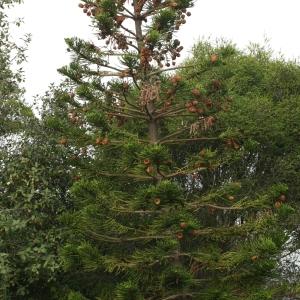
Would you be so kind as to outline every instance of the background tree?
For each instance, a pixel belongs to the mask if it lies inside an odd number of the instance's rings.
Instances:
[[[59,135],[58,144],[74,152],[78,174],[70,192],[74,200],[74,209],[64,216],[65,222],[74,229],[69,234],[69,241],[61,253],[70,276],[68,283],[71,290],[65,295],[69,299],[271,299],[283,293],[285,286],[264,285],[274,273],[282,248],[288,236],[285,232],[285,225],[294,209],[286,201],[287,186],[283,184],[267,185],[254,193],[236,181],[239,177],[228,177],[215,185],[205,181],[205,177],[214,178],[214,172],[229,165],[244,150],[234,129],[224,131],[218,116],[232,104],[228,88],[214,71],[223,64],[223,57],[213,52],[203,58],[205,63],[198,68],[188,65],[192,70],[185,79],[180,75],[168,75],[183,48],[174,35],[190,14],[187,10],[193,4],[189,1],[133,1],[131,6],[122,1],[104,0],[100,1],[85,1],[79,5],[92,19],[101,39],[105,40],[105,45],[98,45],[75,38],[66,40],[70,51],[74,53],[71,65],[59,70],[70,78],[70,86],[75,89],[62,94],[57,103],[69,111],[63,116],[52,116],[44,121]],[[201,84],[189,80],[194,76],[208,74],[204,90]]]
[[[299,130],[296,120],[299,116],[300,70],[298,63],[291,61],[286,61],[282,58],[272,59],[272,52],[266,48],[254,44],[250,46],[247,52],[238,50],[235,45],[227,42],[221,42],[216,45],[206,42],[202,42],[194,47],[193,57],[185,63],[195,65],[199,71],[205,67],[207,57],[212,53],[216,53],[223,60],[211,70],[200,76],[194,71],[185,71],[184,77],[194,75],[191,81],[201,85],[203,89],[207,89],[207,83],[216,75],[219,79],[219,83],[225,86],[228,94],[232,99],[232,103],[226,110],[219,113],[218,118],[222,127],[216,129],[222,131],[235,131],[236,141],[243,144],[243,150],[235,153],[235,167],[231,164],[227,171],[225,164],[217,172],[221,182],[232,177],[240,179],[251,176],[250,181],[258,187],[265,187],[275,183],[284,182],[290,186],[292,199],[297,200],[299,192],[294,181],[297,176],[291,176],[292,169],[285,173],[286,168],[294,167],[297,173],[297,164],[295,155],[298,147],[296,140]],[[290,155],[295,156],[288,159]],[[291,159],[291,163],[286,162]]]
[[[0,21],[1,25],[0,34],[1,37],[0,42],[0,115],[0,135],[13,133],[19,130],[22,122],[27,118],[32,116],[31,110],[22,102],[23,91],[21,84],[24,79],[23,77],[22,64],[25,60],[25,50],[30,40],[30,36],[24,36],[24,45],[17,45],[11,38],[9,30],[9,22],[6,15],[5,10],[7,8],[15,3],[20,3],[20,1],[10,1],[0,0]],[[19,21],[15,24],[20,25]]]
[[[0,299],[52,299],[51,290],[55,284],[55,280],[59,280],[61,264],[57,254],[57,248],[62,239],[58,216],[69,204],[67,200],[67,188],[71,176],[63,163],[67,154],[64,148],[59,149],[50,145],[48,141],[51,134],[43,129],[43,125],[34,115],[30,107],[24,103],[23,98],[24,91],[21,85],[24,79],[22,70],[22,66],[25,61],[26,47],[30,37],[24,37],[25,45],[17,45],[10,35],[10,23],[5,13],[7,8],[20,1],[0,1],[0,36],[0,176]]]
[[[59,87],[53,88],[43,97],[44,106],[40,113],[40,119],[31,118],[30,123],[24,124],[25,129],[19,134],[14,136],[13,142],[18,146],[12,150],[8,148],[3,148],[0,156],[1,162],[0,189],[1,207],[0,221],[1,227],[0,262],[1,278],[1,299],[57,299],[63,276],[61,260],[58,255],[58,249],[63,242],[64,236],[60,219],[63,212],[72,206],[68,195],[69,187],[72,182],[73,174],[73,168],[72,163],[74,159],[73,151],[70,151],[62,145],[58,147],[55,135],[45,124],[44,119],[48,122],[53,114],[58,113],[57,109],[47,104],[54,94],[57,100],[60,91]]]
[[[220,165],[211,176],[206,176],[204,186],[219,185],[230,179],[239,178],[243,183],[243,191],[253,195],[259,191],[273,184],[284,183],[288,185],[290,191],[286,196],[289,203],[299,211],[299,192],[297,180],[299,176],[298,150],[297,137],[299,133],[297,122],[299,118],[299,70],[299,64],[295,61],[286,61],[282,58],[274,59],[272,51],[265,47],[254,44],[246,51],[239,50],[231,43],[221,41],[217,44],[202,42],[194,47],[193,56],[187,63],[195,64],[199,70],[205,66],[207,57],[212,53],[217,53],[222,59],[222,63],[218,64],[212,71],[198,77],[194,72],[193,80],[201,85],[205,90],[210,77],[217,75],[232,99],[232,104],[217,116],[221,127],[214,130],[218,131],[232,131],[237,143],[241,146],[239,151],[228,155],[225,163]],[[281,267],[282,275],[276,279],[282,283],[287,281],[297,283],[299,276],[299,262],[298,258],[299,248],[299,219],[295,218],[286,223],[286,230],[290,231],[291,241],[286,245],[286,249],[282,254],[283,258]]]
[[[196,69],[200,70],[205,67],[207,57],[212,53],[217,53],[223,62],[217,65],[209,72],[200,76],[195,71],[191,80],[201,85],[204,90],[211,77],[218,76],[221,84],[225,86],[229,95],[232,99],[232,103],[228,109],[219,113],[217,117],[221,127],[215,128],[216,132],[232,132],[236,142],[240,146],[240,150],[233,155],[229,153],[225,163],[220,165],[211,176],[206,176],[204,186],[219,185],[225,181],[238,179],[243,182],[244,191],[253,194],[274,184],[285,183],[289,188],[289,192],[286,196],[289,202],[299,210],[299,161],[298,157],[299,149],[298,138],[300,130],[298,122],[300,115],[300,67],[296,61],[287,61],[282,58],[273,59],[273,52],[266,47],[253,44],[245,51],[238,50],[232,43],[221,41],[216,44],[203,41],[194,47],[193,56],[185,63],[195,65]],[[299,220],[297,217],[290,225],[289,229],[294,239],[294,243],[290,244],[289,251],[297,252],[299,248],[299,237]],[[184,76],[191,77],[188,70]],[[292,268],[285,266],[285,270]]]
[[[0,179],[1,214],[0,219],[1,229],[0,262],[2,295],[4,299],[52,299],[52,289],[60,278],[61,270],[61,265],[57,252],[57,248],[62,242],[62,231],[58,217],[68,206],[67,190],[71,176],[64,164],[67,155],[65,151],[60,151],[48,144],[48,136],[39,131],[39,127],[36,124],[32,133],[26,132],[24,139],[16,152],[0,156],[2,164]]]

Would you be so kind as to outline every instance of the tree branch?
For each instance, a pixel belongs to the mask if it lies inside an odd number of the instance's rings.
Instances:
[[[155,116],[155,119],[158,119],[166,116],[170,114],[177,113],[181,111],[185,111],[187,109],[183,108],[175,108],[177,109],[170,110],[159,114]]]
[[[127,28],[122,25],[119,26],[125,31],[132,35],[134,35],[132,36],[136,39],[137,36],[134,32]]]
[[[140,111],[140,107],[137,106],[129,102],[127,98],[126,94],[123,90],[123,95],[125,102],[129,105],[133,107],[139,111]],[[142,110],[141,113],[143,113]]]
[[[140,115],[145,117],[146,115],[143,111],[139,110],[139,107],[135,106],[132,104],[131,104],[125,100],[121,99],[122,98],[116,97],[115,95],[113,96],[119,100],[119,101],[127,103],[127,104],[132,106],[138,109],[133,109],[126,107],[119,108],[122,109],[127,110],[129,112],[140,114]],[[123,113],[123,111],[118,111],[114,109],[110,108],[106,106],[101,106],[104,108],[108,110],[114,110],[112,111]]]
[[[133,18],[134,18],[134,14],[129,10],[124,6],[126,5],[123,5],[122,8]]]
[[[197,167],[197,168],[190,170],[183,170],[167,175],[164,176],[167,178],[171,178],[181,175],[187,175],[195,172],[198,171],[198,172],[202,170],[206,170],[208,168],[206,167]]]
[[[115,211],[120,213],[133,214],[142,214],[140,215],[149,214],[157,214],[161,212],[157,210],[156,211],[152,210],[154,211],[144,210],[139,210],[135,211],[122,209],[112,209]]]
[[[190,128],[188,125],[187,127],[185,127],[175,132],[164,137],[159,140],[158,139],[158,143],[162,143],[163,141],[175,136],[176,136],[182,133]]]
[[[226,207],[213,204],[209,204],[204,203],[206,204],[188,204],[189,207],[197,209],[194,211],[196,211],[203,207],[210,207],[216,209],[225,211],[229,211],[231,210],[233,211],[246,209],[249,207],[243,207],[239,206],[233,207],[235,206]]]
[[[186,299],[186,297],[194,298],[193,297],[193,295],[197,294],[195,293],[184,293],[180,294],[172,295],[162,299],[163,300],[168,300],[183,299],[183,298]]]
[[[152,180],[154,179],[150,176],[147,176],[131,174],[120,174],[104,172],[99,171],[96,173],[103,176],[112,177],[127,177],[136,179],[145,180]]]
[[[217,140],[220,138],[214,138],[203,137],[199,138],[194,138],[182,139],[166,140],[162,142],[159,143],[161,144],[171,144],[184,143],[189,142],[202,141]]]
[[[157,70],[149,74],[149,76],[151,76],[162,73],[163,72],[167,72],[176,70],[181,69],[183,69],[195,67],[195,65],[190,65],[192,66],[188,66],[174,67],[166,69],[163,69]]]
[[[90,62],[102,67],[107,68],[120,72],[122,72],[122,70],[112,66],[108,65],[105,63],[100,63],[102,62],[98,59],[96,59],[89,57],[86,55],[80,52],[79,51],[79,56],[89,61],[90,61]]]
[[[165,239],[169,237],[170,236],[164,235],[166,236],[143,236],[127,238],[121,238],[113,237],[101,234],[99,234],[90,230],[86,230],[86,232],[90,234],[93,237],[99,240],[108,242],[113,243],[117,243],[132,242],[141,240],[146,240]]]
[[[140,86],[138,84],[136,79],[134,75],[132,75],[133,82],[137,89],[140,90]]]
[[[141,116],[133,115],[125,113],[113,112],[109,113],[110,115],[124,117],[133,118],[144,119],[148,119],[144,116]]]
[[[103,109],[111,112],[115,114],[120,114],[118,115],[124,114],[122,115],[126,114],[130,117],[136,117],[144,119],[147,119],[145,114],[142,112],[137,110],[133,110],[129,108],[112,108],[105,105],[102,105],[101,108],[103,108]],[[130,112],[134,113],[138,113],[140,115],[133,115],[129,113]],[[127,113],[121,110],[123,109],[129,111]]]

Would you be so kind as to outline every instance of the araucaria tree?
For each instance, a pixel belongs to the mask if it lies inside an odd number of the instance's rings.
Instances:
[[[135,0],[129,3],[123,0],[85,1],[79,5],[92,20],[101,43],[86,42],[77,38],[67,39],[68,50],[73,53],[73,62],[67,67],[60,68],[60,72],[69,77],[72,90],[60,95],[59,100],[61,106],[67,107],[67,113],[63,116],[49,120],[49,125],[59,130],[58,143],[74,152],[73,160],[76,172],[75,181],[70,191],[74,202],[74,209],[63,218],[72,229],[68,232],[69,240],[62,250],[65,268],[70,271],[68,299],[116,299],[123,300],[152,299],[270,299],[281,293],[281,288],[273,286],[268,279],[274,272],[277,258],[286,239],[282,225],[293,210],[287,203],[287,188],[283,185],[273,186],[257,195],[249,197],[240,184],[229,179],[218,186],[204,186],[206,176],[210,176],[221,164],[226,165],[243,146],[237,139],[234,129],[218,133],[218,113],[230,107],[229,91],[218,78],[210,78],[204,86],[194,85],[177,70],[176,61],[184,47],[174,35],[191,15],[189,8],[193,5],[191,0]],[[222,58],[211,52],[203,69],[195,71],[199,75],[222,64]],[[193,69],[192,64],[184,67]]]

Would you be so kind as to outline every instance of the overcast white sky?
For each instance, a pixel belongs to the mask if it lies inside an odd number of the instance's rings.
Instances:
[[[185,47],[186,53],[200,37],[209,37],[213,40],[217,38],[223,38],[231,40],[241,48],[245,48],[250,42],[263,42],[265,37],[269,38],[271,47],[277,52],[281,52],[287,59],[300,59],[300,19],[299,15],[300,9],[300,0],[199,0],[195,2],[195,7],[190,10],[192,14],[178,36]],[[55,70],[68,63],[69,58],[64,41],[65,37],[77,36],[91,40],[92,36],[89,20],[78,7],[79,1],[75,0],[25,0],[24,4],[17,6],[11,12],[11,16],[24,18],[25,23],[21,28],[21,32],[32,33],[32,41],[28,53],[28,61],[25,67],[26,77],[26,99],[30,104],[34,95],[44,93],[51,82],[58,82],[60,78]]]

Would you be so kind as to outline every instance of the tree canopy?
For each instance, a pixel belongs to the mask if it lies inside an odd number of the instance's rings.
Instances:
[[[32,118],[30,126],[22,121],[22,139],[16,140],[17,151],[2,150],[0,183],[1,213],[0,275],[3,299],[128,300],[168,300],[177,299],[232,300],[236,299],[255,300],[280,299],[299,295],[298,272],[285,260],[299,249],[299,200],[300,68],[298,63],[273,58],[269,50],[254,44],[245,52],[230,42],[214,43],[203,41],[194,46],[191,57],[178,65],[177,60],[184,48],[176,37],[177,32],[188,20],[194,4],[190,0],[132,1],[101,0],[80,2],[79,7],[90,18],[99,38],[97,42],[85,41],[75,37],[66,39],[68,50],[72,55],[72,62],[58,71],[67,77],[60,86],[53,87],[40,99],[43,103],[39,118]],[[11,89],[7,92],[7,84],[0,86],[0,92],[16,100],[22,92],[11,66],[8,50],[3,59]],[[294,271],[287,279],[282,264]],[[9,129],[4,121],[7,134],[21,131]],[[25,118],[33,114],[24,106]],[[7,111],[4,116],[18,122]]]
[[[17,132],[20,128],[22,122],[23,122],[28,118],[32,117],[32,111],[22,102],[23,91],[21,84],[24,80],[22,68],[22,64],[26,58],[25,55],[26,46],[30,40],[29,36],[24,37],[24,45],[17,45],[10,35],[9,27],[10,25],[5,10],[6,8],[15,3],[19,3],[19,1],[2,1],[0,3],[0,22],[1,26],[0,33],[0,91],[0,135],[8,134]]]

